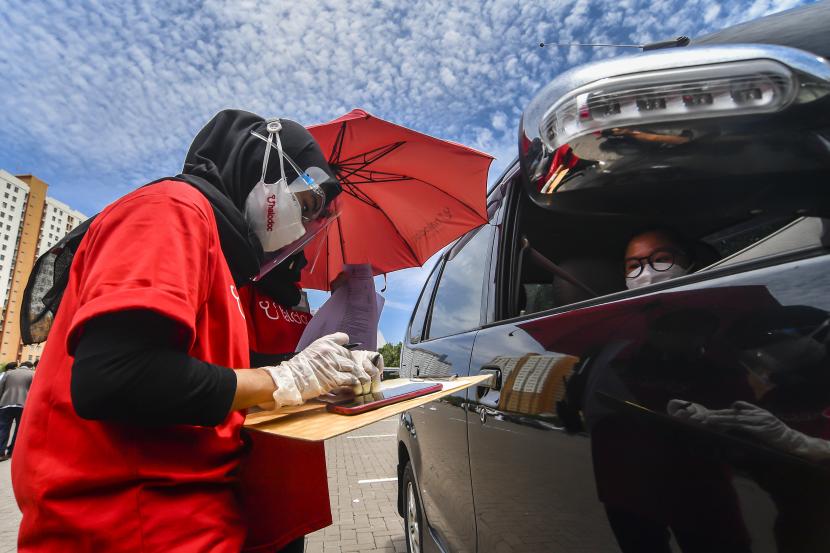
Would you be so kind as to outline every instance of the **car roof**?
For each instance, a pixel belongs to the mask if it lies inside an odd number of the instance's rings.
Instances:
[[[744,23],[692,40],[691,45],[743,43],[756,43],[773,44],[792,47],[811,52],[830,60],[830,2],[819,3],[789,10]]]

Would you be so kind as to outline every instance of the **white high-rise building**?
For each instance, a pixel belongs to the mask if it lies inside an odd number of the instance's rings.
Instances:
[[[29,192],[29,185],[5,171],[0,170],[0,298],[2,298],[2,311],[0,311],[0,326],[2,326],[3,318],[5,316],[9,293],[12,283],[12,272],[16,259],[17,247],[22,227],[24,214]]]
[[[42,345],[22,347],[20,340],[20,309],[26,284],[36,259],[86,219],[85,215],[54,199],[46,196],[47,184],[31,175],[15,176],[0,169],[0,297],[3,307],[0,313],[0,362],[33,360],[40,356]]]
[[[86,219],[86,216],[63,203],[49,197],[46,197],[44,212],[41,224],[38,243],[37,256],[38,257],[48,250],[73,229]]]

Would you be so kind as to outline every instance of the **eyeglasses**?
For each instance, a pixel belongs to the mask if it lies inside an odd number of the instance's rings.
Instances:
[[[646,261],[650,267],[656,271],[661,272],[669,270],[683,258],[683,254],[679,251],[667,249],[662,249],[654,252],[650,256],[639,258],[626,258],[625,263],[625,274],[626,278],[631,279],[636,278],[641,275],[645,267]]]

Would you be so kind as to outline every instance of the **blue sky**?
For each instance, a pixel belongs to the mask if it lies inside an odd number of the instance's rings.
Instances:
[[[625,53],[610,48],[538,47],[539,42],[605,42],[642,43],[683,35],[694,36],[806,3],[798,0],[561,0],[484,1],[436,0],[398,2],[389,0],[308,2],[204,0],[51,2],[38,0],[10,1],[0,12],[0,167],[14,173],[33,173],[50,184],[50,195],[90,215],[148,180],[178,173],[193,134],[219,109],[234,107],[311,124],[329,120],[355,107],[432,135],[460,142],[496,155],[491,180],[513,159],[519,115],[535,92],[564,69],[593,59]],[[411,269],[390,275],[381,327],[388,341],[400,341],[408,316],[427,270]]]

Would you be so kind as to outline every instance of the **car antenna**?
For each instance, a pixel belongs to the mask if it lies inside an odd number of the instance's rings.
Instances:
[[[680,36],[671,40],[642,44],[621,44],[599,43],[560,43],[556,42],[550,43],[540,42],[538,47],[543,48],[547,46],[572,46],[595,47],[635,48],[641,49],[644,51],[675,47],[686,47],[690,42],[690,38],[685,36]]]

